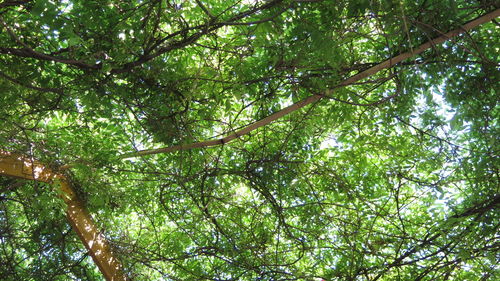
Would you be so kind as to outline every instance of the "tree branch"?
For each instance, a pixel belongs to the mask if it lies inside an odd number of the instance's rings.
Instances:
[[[279,5],[284,0],[273,0],[262,5],[240,13],[234,16],[228,20],[223,22],[218,22],[214,21],[215,17],[211,18],[209,22],[205,24],[201,24],[193,27],[188,27],[178,31],[158,40],[144,51],[143,55],[138,57],[135,61],[124,64],[120,67],[114,68],[109,72],[112,74],[118,74],[130,71],[131,69],[147,62],[172,50],[179,49],[189,45],[193,43],[203,36],[222,27],[230,25],[252,25],[271,20],[275,17],[279,15],[279,13],[273,17],[257,21],[245,23],[237,23],[240,20],[256,14],[260,11]],[[6,26],[8,33],[12,36],[17,43],[23,46],[23,48],[18,48],[0,47],[0,54],[5,54],[28,58],[62,63],[74,66],[83,69],[94,70],[98,70],[102,68],[102,63],[93,64],[89,64],[79,60],[62,58],[52,55],[60,51],[51,54],[47,54],[36,51],[30,47],[16,39],[15,34]],[[198,30],[200,31],[161,47],[163,43],[180,35],[184,35],[193,30]],[[14,1],[16,2],[28,3],[23,1]]]
[[[2,8],[15,6],[19,6],[27,4],[30,2],[33,2],[30,0],[26,0],[24,1],[7,1],[0,3],[0,9]]]
[[[99,64],[91,65],[78,60],[68,59],[53,56],[38,52],[30,48],[16,48],[0,47],[0,54],[7,54],[16,56],[20,57],[31,58],[48,61],[58,62],[78,67],[84,69],[100,69],[101,65]]]
[[[119,157],[124,159],[148,155],[200,148],[222,145],[230,142],[259,128],[267,125],[305,106],[315,102],[325,97],[330,97],[330,90],[322,94],[316,94],[308,97],[271,115],[256,122],[221,139],[208,140],[190,144],[180,145],[156,149],[144,150],[124,154]],[[434,46],[442,43],[469,30],[494,19],[500,15],[500,8],[494,11],[477,18],[467,23],[461,27],[433,39],[419,46],[408,52],[403,53],[380,63],[349,78],[340,83],[336,88],[343,87],[350,85],[379,72],[382,70],[390,68],[405,60],[423,52],[428,49]],[[390,99],[395,96],[391,96],[368,105],[377,105]]]
[[[208,34],[222,27],[229,25],[233,25],[238,21],[264,10],[280,4],[284,0],[273,0],[275,1],[270,1],[263,5],[254,8],[236,15],[224,22],[216,22],[212,20],[205,24],[198,25],[193,27],[189,27],[171,34],[158,40],[154,45],[135,61],[123,65],[122,67],[111,70],[111,74],[118,74],[126,72],[133,68],[151,60],[172,50],[179,49],[195,42],[204,35]],[[180,40],[171,43],[165,46],[160,47],[163,43],[177,36],[185,34],[192,30],[201,30],[193,34]],[[152,53],[152,50],[156,49],[158,48],[156,52]]]
[[[1,71],[0,72],[0,77],[2,77],[13,83],[17,84],[24,87],[42,92],[50,92],[60,94],[64,93],[63,92],[63,90],[59,88],[44,88],[30,85],[22,82],[17,79],[14,78],[9,76]]]

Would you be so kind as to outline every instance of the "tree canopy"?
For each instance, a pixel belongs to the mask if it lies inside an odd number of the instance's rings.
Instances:
[[[498,274],[500,205],[499,144],[499,47],[498,0],[205,0],[147,0],[127,1],[105,0],[4,0],[0,5],[0,150],[29,156],[66,175],[122,264],[124,274],[131,280],[487,280]],[[0,280],[104,280],[65,217],[66,206],[53,184],[0,176]],[[490,14],[482,23],[473,21]]]

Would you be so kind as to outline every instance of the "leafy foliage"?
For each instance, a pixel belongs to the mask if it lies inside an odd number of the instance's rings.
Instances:
[[[159,1],[66,0],[8,1],[0,2],[0,149],[33,156],[56,168],[69,164],[73,167],[66,172],[122,262],[127,275],[134,280],[484,280],[498,273],[499,181],[498,22],[490,22],[354,84],[339,86],[342,81],[399,53],[412,51],[416,46],[498,8],[498,1],[425,0],[411,1],[377,0],[307,1],[294,0],[218,1]],[[64,207],[51,187],[0,177],[0,280],[98,280],[102,278],[64,219]],[[119,156],[126,152],[191,143],[222,137],[310,96],[329,92],[327,97],[224,145],[125,159]]]

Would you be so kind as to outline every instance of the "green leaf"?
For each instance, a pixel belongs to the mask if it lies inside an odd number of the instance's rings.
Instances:
[[[462,130],[463,128],[463,121],[462,117],[460,113],[456,113],[452,118],[450,121],[450,125],[451,129],[455,131]]]
[[[31,8],[31,13],[34,15],[39,16],[43,13],[46,8],[48,1],[49,0],[37,0],[33,6],[32,10]]]

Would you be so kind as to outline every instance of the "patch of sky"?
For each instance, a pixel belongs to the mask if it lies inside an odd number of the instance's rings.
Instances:
[[[71,1],[67,0],[62,0],[61,3],[62,4],[64,5],[64,9],[61,11],[63,14],[68,13],[70,13],[73,8],[73,3]]]

